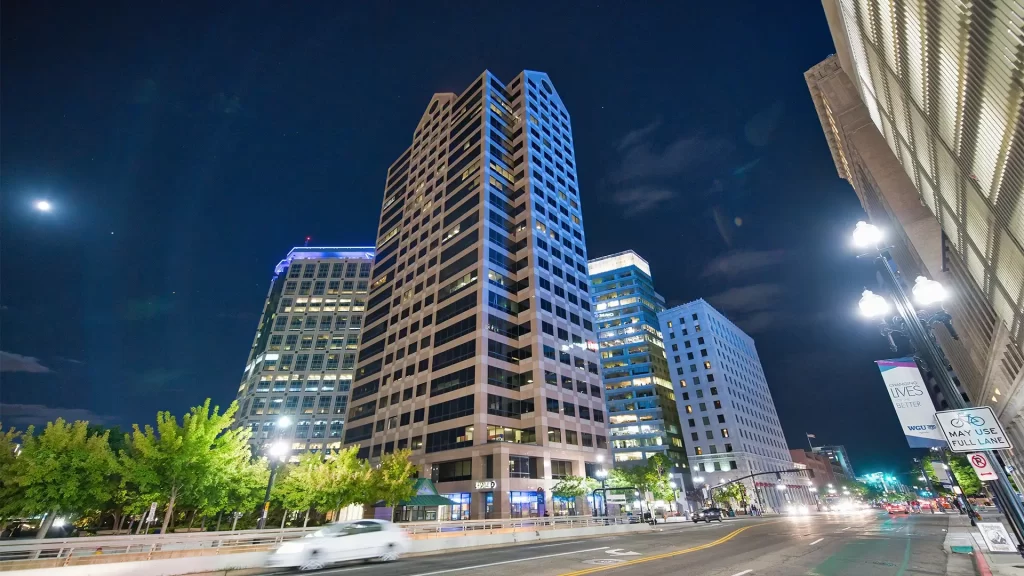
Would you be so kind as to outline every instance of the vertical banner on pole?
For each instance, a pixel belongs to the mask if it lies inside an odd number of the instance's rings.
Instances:
[[[897,358],[876,361],[909,446],[915,448],[947,447],[947,442],[935,422],[935,410],[918,367],[912,358]]]

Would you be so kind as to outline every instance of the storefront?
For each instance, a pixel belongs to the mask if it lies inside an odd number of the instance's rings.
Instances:
[[[441,496],[448,499],[453,502],[448,519],[453,521],[470,520],[470,515],[471,493],[464,492],[462,493],[455,493],[441,494]]]
[[[509,491],[510,507],[510,518],[516,518],[539,517],[544,515],[545,511],[545,493],[542,489],[537,491]]]
[[[576,499],[571,497],[568,498],[552,495],[552,507],[551,514],[554,516],[574,516],[578,514],[576,503]]]

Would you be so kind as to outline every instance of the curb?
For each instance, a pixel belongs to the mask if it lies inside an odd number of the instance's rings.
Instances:
[[[979,576],[992,576],[992,573],[987,561],[980,550],[973,553],[976,572]]]

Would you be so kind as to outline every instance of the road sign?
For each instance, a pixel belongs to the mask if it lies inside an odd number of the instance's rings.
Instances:
[[[1005,527],[999,522],[978,522],[977,524],[988,547],[990,552],[1016,552],[1016,548],[1012,539],[1007,532]]]
[[[147,518],[147,522],[151,522],[155,521],[156,516],[155,515],[157,506],[157,502],[152,502],[149,511]]]
[[[979,479],[983,481],[993,481],[998,478],[994,469],[988,459],[981,453],[968,454],[968,459],[975,471]]]
[[[626,503],[626,496],[623,494],[607,494],[607,501],[610,503]]]
[[[981,450],[996,450],[1011,449],[1012,446],[991,408],[985,405],[981,407],[936,412],[935,418],[951,450],[955,452],[975,452]]]

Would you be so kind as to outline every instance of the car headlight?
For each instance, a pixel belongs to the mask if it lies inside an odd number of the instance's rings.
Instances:
[[[298,542],[285,542],[277,549],[276,553],[281,554],[291,554],[300,552],[305,549],[305,544]]]

